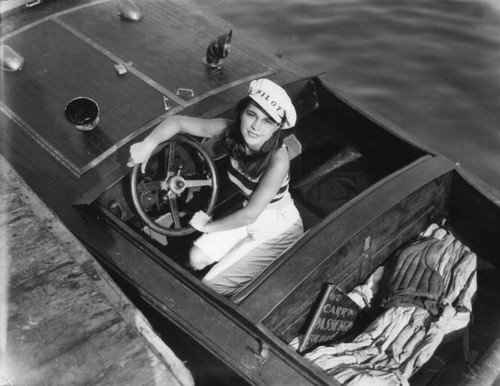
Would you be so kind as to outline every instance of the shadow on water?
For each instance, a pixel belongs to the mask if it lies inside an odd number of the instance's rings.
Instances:
[[[393,0],[349,0],[279,1],[251,0],[244,2],[233,0],[190,0],[195,4],[221,17],[272,48],[280,55],[293,60],[312,72],[327,72],[323,77],[327,84],[359,102],[399,126],[410,136],[425,146],[454,160],[500,191],[500,137],[497,127],[500,117],[497,100],[500,93],[500,7],[492,0],[479,1],[459,0],[404,2]]]

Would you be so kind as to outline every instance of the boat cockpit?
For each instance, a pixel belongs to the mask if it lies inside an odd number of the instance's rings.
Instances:
[[[287,147],[291,158],[290,183],[292,196],[300,212],[306,230],[315,226],[328,216],[377,183],[422,158],[428,156],[426,152],[381,129],[377,123],[362,115],[327,89],[317,77],[289,85],[286,90],[292,95],[299,112],[299,120],[295,127],[283,132],[283,140]],[[101,208],[105,208],[150,244],[162,251],[165,257],[186,268],[188,252],[193,240],[200,235],[187,223],[197,210],[204,210],[215,218],[225,215],[241,207],[245,198],[228,180],[226,170],[227,156],[219,154],[213,140],[178,136],[159,147],[149,161],[144,175],[137,165],[131,173],[102,194],[97,201]],[[222,116],[231,117],[233,113],[230,109]],[[192,273],[201,278],[205,271]]]

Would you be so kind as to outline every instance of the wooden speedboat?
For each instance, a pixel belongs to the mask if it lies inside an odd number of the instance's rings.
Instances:
[[[159,328],[167,326],[164,339],[177,343],[178,349],[199,352],[228,369],[242,383],[275,385],[338,384],[334,379],[300,355],[287,344],[304,331],[325,283],[333,283],[346,293],[365,280],[399,248],[414,239],[432,223],[442,224],[477,254],[480,265],[474,321],[468,334],[475,360],[461,360],[462,341],[454,340],[429,361],[431,369],[423,368],[409,380],[419,385],[453,379],[454,384],[472,376],[467,365],[475,366],[500,334],[496,328],[484,329],[484,325],[498,317],[498,257],[500,226],[499,197],[477,185],[457,164],[412,142],[404,132],[324,85],[319,78],[307,74],[233,30],[232,50],[219,67],[207,66],[202,59],[211,39],[228,32],[231,27],[217,18],[172,4],[145,0],[133,8],[135,20],[123,18],[123,3],[111,0],[68,5],[56,2],[2,19],[2,41],[26,60],[20,71],[2,71],[1,129],[1,153],[125,289],[152,312]],[[195,235],[186,223],[196,207],[209,207],[217,217],[241,205],[243,199],[225,179],[225,157],[214,157],[209,142],[201,138],[178,138],[159,151],[150,162],[146,176],[126,166],[130,144],[142,138],[167,115],[180,114],[205,117],[231,116],[236,100],[246,93],[249,81],[265,76],[284,86],[292,97],[300,118],[296,127],[286,133],[285,141],[293,158],[291,172],[292,192],[308,231],[252,282],[230,300],[204,287],[199,275],[186,268],[187,251]],[[98,105],[91,123],[71,121],[64,113],[69,102],[82,96]],[[160,184],[180,176],[181,185]],[[188,180],[199,182],[184,189]],[[223,385],[226,373],[216,381]]]

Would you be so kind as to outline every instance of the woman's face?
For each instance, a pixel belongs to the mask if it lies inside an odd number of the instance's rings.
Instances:
[[[242,110],[241,119],[241,128],[242,135],[247,147],[253,151],[258,151],[266,141],[270,139],[274,132],[278,130],[279,124],[272,119],[259,105],[251,101],[246,108]]]

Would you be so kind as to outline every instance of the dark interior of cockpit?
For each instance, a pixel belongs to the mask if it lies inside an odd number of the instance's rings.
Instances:
[[[283,131],[283,139],[288,149],[291,160],[290,169],[290,191],[301,214],[306,230],[383,178],[426,154],[382,129],[376,124],[351,108],[337,101],[326,100],[324,104],[301,116],[294,128]],[[182,143],[175,144],[167,143],[159,147],[148,163],[145,174],[137,173],[138,200],[146,213],[154,222],[168,228],[187,227],[191,216],[198,210],[204,210],[210,200],[212,186],[199,186],[184,190],[176,196],[174,206],[178,213],[176,221],[171,214],[171,205],[169,188],[158,183],[169,173],[170,177],[181,174],[186,180],[210,180],[211,173],[199,151]],[[186,268],[188,252],[195,238],[199,236],[198,231],[180,235],[166,236],[151,229],[136,212],[131,193],[130,178],[126,177],[102,195],[98,200],[133,229],[172,260]],[[246,199],[227,178],[226,165],[229,157],[223,156],[215,160],[219,190],[212,215],[215,219],[238,209]],[[325,93],[324,98],[334,98],[331,94]],[[203,144],[203,139],[193,139]],[[202,276],[206,270],[195,274]]]

